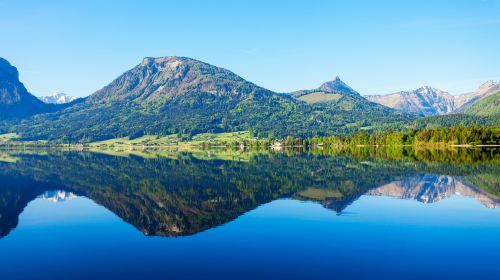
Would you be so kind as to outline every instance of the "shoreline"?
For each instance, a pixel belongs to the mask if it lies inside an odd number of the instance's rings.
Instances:
[[[31,144],[22,144],[18,143],[14,144],[2,144],[0,146],[0,150],[15,149],[15,150],[30,149],[66,149],[128,149],[132,150],[151,149],[169,149],[173,148],[177,149],[182,148],[188,149],[192,148],[207,149],[234,149],[238,150],[249,149],[268,149],[275,150],[295,148],[320,149],[331,148],[340,149],[352,147],[359,148],[396,148],[400,147],[427,148],[445,148],[449,147],[456,148],[474,148],[478,147],[487,148],[491,148],[500,147],[500,144],[441,144],[419,145],[338,145],[334,146],[316,145],[311,145],[307,146],[301,145],[281,145],[277,146],[273,145],[259,146],[251,146],[211,145],[200,144],[192,145],[187,144],[173,145],[112,145],[90,146],[82,144],[78,144],[74,145],[70,144],[45,144],[41,145]]]

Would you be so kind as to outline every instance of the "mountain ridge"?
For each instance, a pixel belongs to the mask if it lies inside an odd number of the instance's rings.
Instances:
[[[500,90],[500,83],[491,80],[482,84],[475,91],[459,95],[451,95],[450,93],[428,86],[424,86],[414,90],[408,91],[404,91],[383,95],[368,95],[364,97],[371,101],[399,110],[403,112],[415,114],[421,116],[433,116],[450,114],[455,113],[463,113],[469,107],[480,100],[494,94]]]

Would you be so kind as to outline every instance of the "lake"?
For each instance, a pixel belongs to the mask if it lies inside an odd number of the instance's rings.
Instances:
[[[500,148],[469,148],[434,150],[360,148],[351,150],[277,151],[200,150],[196,151],[161,150],[0,150],[0,279],[500,279]]]

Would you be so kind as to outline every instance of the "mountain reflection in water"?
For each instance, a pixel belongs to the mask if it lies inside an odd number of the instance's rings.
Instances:
[[[400,152],[360,151],[343,152],[332,155],[313,153],[253,153],[201,151],[197,153],[179,152],[146,152],[136,155],[107,154],[84,151],[56,151],[40,153],[5,152],[0,158],[8,160],[0,161],[0,237],[7,236],[18,223],[19,216],[29,202],[40,196],[55,201],[67,200],[77,196],[84,196],[105,207],[146,235],[163,236],[180,236],[191,235],[228,222],[262,204],[281,198],[288,198],[318,202],[339,214],[362,195],[379,195],[416,200],[426,203],[433,203],[457,194],[473,197],[488,208],[497,208],[500,204],[500,172],[498,149],[466,151],[423,151],[405,150]]]

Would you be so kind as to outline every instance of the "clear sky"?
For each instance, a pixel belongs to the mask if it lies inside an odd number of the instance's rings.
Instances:
[[[19,69],[22,81],[34,95],[43,95],[57,91],[79,96],[86,96],[103,87],[119,75],[138,64],[143,57],[176,55],[191,57],[226,68],[259,85],[280,92],[313,88],[337,75],[362,94],[381,94],[413,89],[423,85],[429,85],[455,93],[469,92],[488,79],[500,80],[500,0],[367,1],[355,0],[329,1],[266,1],[250,0],[228,1],[92,1],[45,1],[0,0],[0,54]]]

